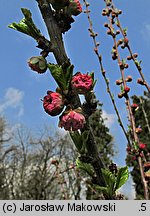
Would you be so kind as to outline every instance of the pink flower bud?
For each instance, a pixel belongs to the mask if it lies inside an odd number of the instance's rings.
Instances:
[[[116,80],[116,85],[120,85],[124,82],[122,80]]]
[[[70,2],[68,8],[68,13],[75,16],[79,15],[82,11],[82,9],[81,4],[79,0],[70,0]]]
[[[29,66],[32,70],[42,74],[43,73],[47,70],[47,63],[46,59],[42,56],[34,56],[36,57],[32,57],[28,60],[28,64]]]
[[[131,60],[132,58],[132,56],[127,56],[127,60]]]
[[[137,111],[139,108],[138,104],[134,103],[131,105],[132,111]]]
[[[142,132],[142,128],[139,127],[135,129],[135,131],[138,135],[139,134]]]
[[[93,81],[91,76],[87,74],[81,74],[79,71],[77,74],[73,76],[71,83],[72,84],[72,88],[76,90],[79,94],[84,94],[88,92],[90,89],[91,91],[91,89],[93,85]]]
[[[146,148],[146,144],[142,143],[139,143],[139,147],[141,150]]]
[[[125,94],[119,93],[118,96],[118,98],[122,98],[124,95]]]
[[[128,38],[124,38],[124,43],[127,44],[129,43],[129,39]]]
[[[46,96],[44,97],[43,101],[43,105],[45,112],[52,116],[55,116],[61,113],[64,107],[64,101],[62,95],[58,93],[50,91],[48,91]]]
[[[132,76],[127,76],[125,81],[127,82],[131,82],[132,80]]]
[[[124,89],[125,93],[128,93],[130,90],[130,88],[126,86]]]
[[[138,57],[138,53],[136,53],[132,55],[134,56],[132,57],[137,58]]]
[[[127,152],[131,152],[131,147],[129,146],[126,148]]]
[[[137,81],[138,84],[143,85],[144,85],[144,81],[143,80],[139,78]]]
[[[78,129],[82,129],[84,126],[85,122],[85,118],[83,114],[80,114],[82,113],[76,110],[70,110],[70,111],[65,113],[65,111],[62,116],[60,116],[59,128],[60,127],[62,128],[63,126],[65,130],[72,131],[77,131]]]
[[[130,66],[128,64],[124,64],[124,68],[128,69],[127,68]]]

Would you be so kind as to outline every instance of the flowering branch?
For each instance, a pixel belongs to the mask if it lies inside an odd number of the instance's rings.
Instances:
[[[71,16],[77,16],[83,11],[79,0],[36,0],[45,23],[49,34],[50,41],[46,39],[42,41],[38,42],[38,47],[42,48],[41,56],[32,57],[28,60],[28,64],[32,70],[37,72],[39,74],[44,74],[48,68],[51,74],[58,86],[55,92],[48,90],[46,96],[42,99],[44,111],[51,116],[59,116],[59,126],[70,132],[70,135],[77,149],[80,156],[78,158],[76,162],[78,167],[84,170],[90,175],[92,184],[100,190],[101,192],[104,191],[105,198],[110,198],[108,199],[116,198],[115,192],[128,180],[128,171],[127,167],[120,168],[117,172],[115,167],[108,170],[100,157],[93,132],[93,128],[90,124],[90,117],[97,109],[98,102],[94,93],[95,80],[94,79],[94,73],[88,74],[82,74],[80,71],[73,75],[73,71],[74,67],[71,63],[67,55],[63,41],[62,34],[69,30],[71,27],[71,23],[75,21]],[[95,47],[95,52],[98,57],[102,73],[110,96],[118,117],[118,120],[130,144],[130,142],[122,122],[111,91],[110,92],[109,82],[106,78],[102,63],[102,59],[98,52],[98,44],[95,39],[96,35],[93,31],[91,22],[91,27],[89,30],[93,39]],[[23,29],[27,28],[27,33],[34,31],[33,25],[37,31],[37,29],[32,20],[33,27],[29,25],[28,18],[31,18],[31,14],[28,10],[29,17],[25,15],[26,24]],[[56,60],[57,64],[48,63],[46,59],[49,52],[53,53]],[[85,101],[82,105],[80,100],[80,95],[84,95]],[[46,49],[47,41],[50,43],[50,49]],[[43,37],[38,30],[39,38]],[[62,193],[65,193],[64,188]],[[18,24],[14,26],[20,26]],[[33,38],[37,40],[34,36]]]
[[[50,36],[51,42],[53,44],[55,44],[56,49],[55,49],[53,53],[54,53],[56,60],[58,63],[59,64],[63,66],[63,67],[67,65],[66,62],[70,64],[67,57],[66,56],[64,47],[62,39],[62,34],[60,31],[60,29],[55,20],[54,21],[53,13],[50,6],[47,1],[38,1],[39,7],[45,22],[47,26],[48,31]],[[98,155],[98,152],[95,143],[94,139],[91,133],[90,133],[88,137],[87,146],[86,145],[88,153],[93,159],[94,157],[93,165],[97,174],[99,183],[102,181],[104,185],[104,181],[100,180],[102,179],[101,171],[101,167],[103,167],[103,164],[100,159]],[[66,120],[65,119],[65,114],[61,116],[60,121],[60,126],[62,127],[66,127],[66,129],[70,129],[66,126],[64,125]],[[75,102],[76,101],[74,96],[73,93],[69,93],[69,95],[67,95],[67,100],[71,101],[68,99],[73,98]],[[82,134],[85,130],[89,130],[89,129],[87,122],[86,124],[82,130]],[[73,110],[71,114],[67,113],[71,116],[70,117],[75,115],[74,111]],[[47,98],[45,98],[44,103],[44,107],[46,106],[46,102]],[[80,103],[77,105],[75,106],[80,107]],[[68,115],[67,119],[69,117]]]

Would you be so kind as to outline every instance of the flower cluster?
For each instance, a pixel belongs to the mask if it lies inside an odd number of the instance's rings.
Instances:
[[[59,118],[60,118],[59,125],[59,127],[63,128],[66,130],[71,131],[75,131],[83,128],[85,123],[86,123],[85,117],[83,113],[81,108],[75,109],[70,108],[70,106],[67,101],[65,104],[65,96],[62,96],[62,92],[60,90],[59,94],[58,92],[47,91],[47,95],[44,97],[43,101],[43,105],[45,112],[52,116],[55,116],[61,114],[65,105],[66,105],[66,109]],[[83,74],[79,72],[75,74],[70,81],[71,85],[71,89],[79,94],[86,94],[93,89],[93,80],[91,76],[87,74]]]
[[[85,118],[81,108],[77,109],[72,109],[72,107],[69,103],[67,99],[67,95],[60,89],[56,92],[50,91],[47,91],[47,95],[42,99],[43,103],[43,107],[46,113],[50,115],[51,116],[56,116],[60,114],[62,113],[62,115],[61,114],[60,119],[59,126],[64,128],[66,130],[71,131],[75,131],[83,128],[85,123]],[[78,94],[86,94],[93,89],[93,79],[91,75],[85,74],[78,72],[70,79],[70,88]],[[33,70],[39,73],[43,73],[46,71],[47,67],[47,63],[46,59],[42,56],[38,56],[36,57],[32,57],[28,60],[28,64],[32,70]],[[63,113],[62,112],[66,105],[66,109]]]
[[[64,112],[60,117],[59,127],[63,128],[66,130],[71,131],[75,131],[83,128],[85,123],[85,118],[83,114],[82,114],[80,109],[73,110],[71,109],[69,110]],[[43,105],[45,112],[52,116],[54,116],[59,115],[62,111],[64,107],[64,100],[61,94],[56,92],[48,91],[46,96],[44,97],[43,101]]]

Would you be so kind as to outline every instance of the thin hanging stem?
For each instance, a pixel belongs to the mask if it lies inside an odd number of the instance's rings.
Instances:
[[[126,45],[127,48],[131,57],[131,58],[133,61],[141,77],[144,84],[148,91],[149,93],[150,91],[150,87],[145,79],[142,69],[139,63],[135,57],[135,56],[132,51],[131,46],[130,48],[129,41]],[[118,28],[119,26],[120,31],[122,34],[124,39],[126,39],[127,36],[125,32],[124,31],[118,16],[116,18],[117,23],[116,21]],[[115,9],[115,7],[113,1],[112,2],[112,8]]]
[[[124,73],[124,68],[125,68],[121,59],[117,43],[115,30],[113,26],[115,22],[114,21],[110,16],[111,14],[113,18],[113,16],[112,13],[113,10],[115,10],[114,3],[112,6],[111,2],[108,6],[107,0],[104,0],[104,1],[106,4],[106,8],[109,12],[107,15],[107,16],[109,23],[109,29],[111,34],[110,35],[112,36],[114,44],[114,47],[116,51],[116,55],[118,63],[120,70],[121,75],[123,83],[123,87],[125,91],[126,85],[126,81]],[[135,119],[132,110],[130,100],[128,94],[128,92],[125,93],[125,98],[128,111],[129,115],[129,118],[131,126],[132,131],[133,143],[135,143],[136,146],[138,146],[140,142],[138,136],[136,132],[136,128]],[[142,184],[143,182],[144,192],[144,196],[147,201],[149,198],[148,187],[147,182],[145,179],[143,167],[142,161],[140,156],[138,156],[138,162],[141,176]],[[115,18],[117,18],[119,16],[115,14]],[[129,43],[126,43],[126,47],[128,44]],[[134,145],[133,146],[134,148]]]
[[[101,72],[104,79],[106,85],[107,91],[109,95],[115,111],[118,119],[119,124],[121,127],[126,138],[128,142],[128,145],[131,146],[130,140],[124,126],[120,115],[116,104],[114,98],[114,97],[110,88],[109,81],[106,76],[106,71],[104,69],[102,61],[102,55],[99,54],[99,52],[98,48],[100,44],[98,43],[96,39],[97,35],[98,34],[94,32],[93,28],[93,24],[90,16],[89,3],[85,0],[82,1],[85,3],[86,9],[85,14],[86,12],[89,24],[89,28],[90,36],[92,37],[94,46],[94,51],[98,59],[100,67]]]

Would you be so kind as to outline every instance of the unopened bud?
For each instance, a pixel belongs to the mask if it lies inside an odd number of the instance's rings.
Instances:
[[[47,68],[47,63],[46,59],[42,56],[34,56],[36,57],[32,57],[28,60],[28,64],[29,66],[32,70],[42,74],[42,73],[46,72]]]

